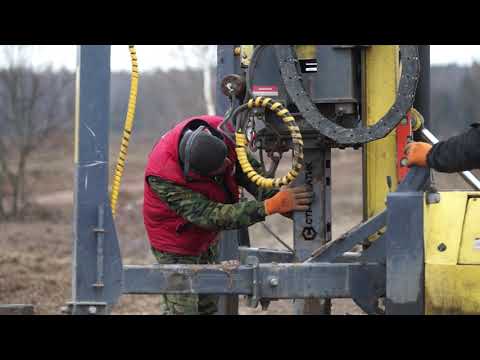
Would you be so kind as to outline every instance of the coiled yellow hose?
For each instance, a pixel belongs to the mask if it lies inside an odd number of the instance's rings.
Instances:
[[[138,65],[136,51],[134,45],[129,45],[132,69],[131,72],[131,81],[128,108],[123,132],[121,144],[112,185],[111,198],[111,204],[112,216],[115,217],[117,204],[120,188],[121,180],[125,166],[128,148],[133,126],[136,104],[137,100],[138,84],[139,75],[138,70]]]
[[[303,142],[299,127],[296,124],[295,119],[290,113],[288,109],[283,106],[280,102],[275,102],[270,98],[259,97],[249,100],[248,105],[249,110],[255,107],[263,107],[275,112],[277,116],[281,118],[291,134],[293,146],[293,161],[292,168],[285,177],[272,179],[261,176],[254,170],[247,157],[247,150],[248,140],[240,127],[236,132],[236,153],[243,172],[247,175],[248,178],[258,186],[264,188],[278,188],[283,185],[288,185],[297,177],[303,166]]]

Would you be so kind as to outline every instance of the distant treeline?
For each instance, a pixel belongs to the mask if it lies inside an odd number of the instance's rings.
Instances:
[[[159,136],[180,120],[189,116],[207,113],[204,102],[202,72],[193,70],[183,71],[177,70],[163,71],[158,71],[142,72],[140,75],[138,101],[136,114],[135,131]],[[470,124],[480,120],[480,63],[468,67],[452,65],[448,66],[433,66],[431,76],[432,130],[442,138],[450,136],[467,129]],[[122,129],[127,107],[130,88],[130,74],[126,72],[113,72],[111,79],[111,118],[112,130],[117,131]],[[74,98],[75,84],[73,80],[75,74],[64,71],[55,72],[49,71],[44,77],[52,78],[56,76],[64,81],[65,77],[72,77],[63,92],[64,98],[61,102],[61,109],[60,113],[64,115],[67,127],[73,128]],[[53,100],[44,94],[45,101]],[[0,89],[4,88],[5,84],[0,84]],[[2,119],[0,119],[0,128],[2,128]],[[211,84],[216,84],[214,79]]]
[[[480,64],[475,63],[471,66],[467,67],[462,67],[454,65],[444,66],[433,66],[431,70],[431,93],[432,129],[439,137],[444,139],[461,132],[467,130],[472,123],[480,121]]]
[[[135,131],[161,135],[179,121],[189,116],[201,115],[206,113],[206,107],[204,103],[202,72],[193,70],[181,71],[177,70],[163,71],[159,70],[152,72],[145,72],[140,74],[136,113]],[[111,79],[111,121],[113,130],[121,130],[127,109],[130,86],[130,74],[126,72],[113,72]]]
[[[206,112],[202,94],[202,83],[201,72],[191,71],[171,71],[167,72],[159,71],[141,74],[136,125],[137,131],[145,131],[162,133],[174,124],[187,116],[202,114]],[[467,67],[454,65],[444,66],[432,66],[431,77],[432,130],[442,139],[463,131],[467,129],[472,122],[480,121],[480,64],[475,64]],[[129,90],[129,73],[112,73],[112,115],[114,130],[120,129],[126,109]]]

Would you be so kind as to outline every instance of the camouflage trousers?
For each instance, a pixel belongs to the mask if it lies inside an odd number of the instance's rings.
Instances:
[[[217,313],[218,295],[205,294],[193,295],[167,294],[162,294],[160,306],[162,315],[209,315]],[[212,245],[207,251],[200,256],[188,256],[162,252],[152,248],[152,251],[159,264],[214,264],[217,257],[217,252],[216,245]]]

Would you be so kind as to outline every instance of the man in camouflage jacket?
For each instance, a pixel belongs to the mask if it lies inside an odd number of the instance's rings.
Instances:
[[[223,230],[239,229],[265,220],[265,217],[276,213],[288,214],[294,211],[306,210],[312,199],[312,192],[305,187],[289,187],[259,193],[259,189],[253,184],[241,170],[236,157],[234,145],[216,130],[223,118],[212,116],[199,116],[182,121],[159,140],[150,153],[145,173],[144,218],[153,253],[160,264],[203,264],[214,263],[216,259],[215,250],[219,232]],[[161,300],[162,314],[212,314],[216,312],[217,296],[211,295],[163,295]],[[239,185],[256,197],[256,200],[239,202]],[[261,165],[249,155],[252,166],[258,170]]]

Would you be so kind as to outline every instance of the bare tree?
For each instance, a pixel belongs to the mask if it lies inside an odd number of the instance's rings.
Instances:
[[[3,46],[4,68],[0,70],[0,218],[17,218],[26,203],[26,167],[31,154],[42,145],[55,130],[68,125],[71,118],[70,109],[73,113],[73,75],[67,71],[53,72],[50,66],[40,70],[33,68],[31,60],[33,50],[32,46],[19,45]],[[67,91],[70,85],[71,93]]]
[[[215,65],[216,55],[216,45],[194,45],[186,46],[180,45],[174,50],[173,55],[184,67],[201,69],[202,73],[203,87],[203,97],[205,102],[206,110],[208,115],[215,115],[215,109],[213,97],[212,78],[213,69]]]

